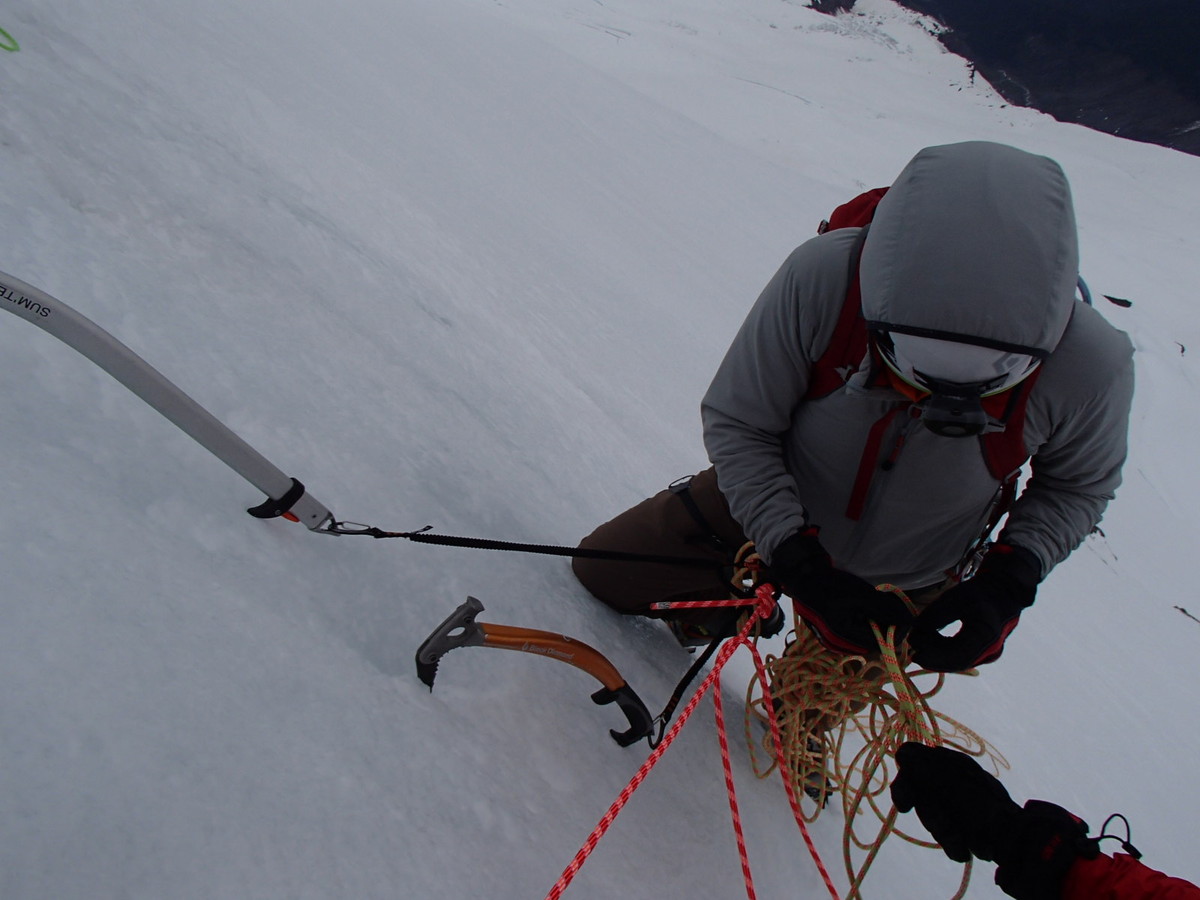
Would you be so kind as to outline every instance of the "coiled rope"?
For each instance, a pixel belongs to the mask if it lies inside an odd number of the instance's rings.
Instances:
[[[607,811],[547,895],[547,900],[560,898],[625,805],[665,753],[708,690],[712,689],[726,786],[748,899],[756,898],[732,775],[719,679],[722,668],[736,649],[745,645],[754,657],[755,675],[747,691],[745,726],[752,767],[761,780],[779,768],[795,821],[833,900],[841,900],[808,830],[834,792],[841,797],[844,812],[843,857],[851,888],[845,900],[862,900],[861,886],[885,839],[892,834],[923,847],[937,849],[937,844],[907,835],[895,827],[896,810],[890,800],[879,801],[891,782],[887,761],[906,740],[950,746],[976,756],[989,756],[995,770],[1009,765],[992,746],[972,730],[930,707],[929,700],[944,684],[944,674],[905,670],[912,656],[904,645],[897,649],[893,628],[885,634],[872,625],[879,648],[879,659],[834,654],[822,647],[806,626],[793,630],[782,655],[763,658],[750,638],[759,620],[768,616],[777,599],[770,585],[758,584],[753,602],[746,599],[675,604],[679,607],[741,605],[752,607],[736,635],[722,646],[712,668],[665,736]],[[857,833],[868,808],[881,824],[874,838],[864,841]],[[953,900],[961,900],[969,884],[972,868],[968,861]],[[911,679],[927,674],[936,675],[936,683],[924,692]],[[816,802],[815,811],[805,814],[799,796],[806,791]],[[852,847],[867,852],[862,864],[855,868]],[[756,743],[768,752],[769,765],[760,765]],[[893,591],[914,609],[901,590],[885,584],[878,589]],[[861,745],[847,764],[842,762],[855,741]],[[757,742],[751,733],[755,723],[766,733]]]
[[[762,666],[776,699],[773,703],[766,692],[754,694],[761,677],[757,673],[747,689],[745,726],[752,766],[758,778],[767,778],[780,766],[795,795],[808,794],[810,810],[802,812],[804,822],[814,822],[833,795],[840,796],[844,816],[843,857],[851,887],[846,900],[861,898],[860,887],[886,838],[893,834],[922,847],[937,848],[937,844],[908,835],[895,827],[896,811],[886,793],[891,781],[888,762],[904,741],[918,741],[931,746],[948,745],[977,757],[989,757],[995,772],[1009,765],[992,745],[961,723],[933,709],[929,701],[943,686],[945,674],[918,670],[907,672],[912,656],[906,645],[896,646],[893,628],[886,635],[873,625],[879,648],[879,659],[831,653],[821,645],[809,629],[803,626],[790,634],[782,656],[768,656]],[[767,704],[772,703],[782,735],[782,753],[776,752]],[[954,900],[964,897],[971,876],[971,863],[967,863]],[[870,818],[868,808],[880,825],[871,839],[859,837]],[[931,674],[936,681],[926,690],[919,689],[912,679]],[[878,589],[894,592],[913,607],[902,591],[888,584]],[[854,863],[853,848],[867,853],[860,865]],[[763,763],[757,748],[767,754]]]

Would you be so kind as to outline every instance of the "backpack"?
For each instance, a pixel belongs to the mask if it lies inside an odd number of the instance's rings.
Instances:
[[[1022,466],[1030,458],[1023,441],[1026,402],[1040,372],[1040,367],[1016,387],[984,402],[989,414],[1005,424],[1005,430],[985,433],[977,438],[987,469],[1000,485],[994,520],[998,519],[1015,497],[1017,480]],[[852,253],[850,285],[829,345],[814,365],[805,399],[819,399],[842,387],[859,366],[868,351],[868,332],[862,312],[858,267],[865,234]],[[818,227],[818,235],[841,228],[869,226],[877,205],[889,188],[883,187],[864,192],[836,208]],[[898,409],[882,418],[871,431],[846,515],[855,521],[859,518],[877,462],[879,442]]]

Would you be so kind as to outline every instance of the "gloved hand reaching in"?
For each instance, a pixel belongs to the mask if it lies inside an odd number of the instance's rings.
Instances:
[[[914,651],[914,661],[925,668],[938,671],[960,671],[993,661],[1000,656],[1007,636],[1017,625],[1021,611],[1033,604],[1037,586],[1041,579],[1041,564],[1032,553],[1019,547],[999,543],[989,551],[976,575],[948,590],[919,615],[913,625],[910,643]],[[962,622],[959,630],[951,636],[942,635],[941,630],[955,621]]]
[[[773,552],[768,573],[781,590],[795,601],[799,614],[812,628],[825,647],[847,654],[869,654],[878,646],[869,623],[874,622],[884,630],[890,625],[898,628],[897,643],[903,638],[914,619],[905,604],[894,594],[879,591],[862,579],[848,572],[835,568],[829,555],[819,542],[817,528],[810,527],[785,539]]]
[[[1033,799],[1020,808],[1000,782],[966,754],[943,746],[934,748],[907,742],[895,753],[899,772],[891,787],[892,799],[901,813],[916,809],[918,818],[951,859],[964,863],[973,856],[998,863],[995,879],[1003,891],[1019,900],[1060,900],[1066,874],[1078,860],[1099,857],[1098,840],[1087,838],[1088,825],[1057,805]]]

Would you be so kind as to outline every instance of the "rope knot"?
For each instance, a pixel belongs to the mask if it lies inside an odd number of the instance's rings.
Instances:
[[[778,595],[773,585],[764,582],[758,585],[755,595],[755,602],[752,615],[765,622],[770,619],[774,612],[778,599]]]

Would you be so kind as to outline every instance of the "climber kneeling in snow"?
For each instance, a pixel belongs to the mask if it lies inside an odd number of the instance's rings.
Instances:
[[[750,311],[702,402],[704,438],[712,468],[634,507],[597,529],[581,546],[727,560],[749,539],[767,565],[767,572],[826,646],[842,653],[869,653],[876,647],[869,622],[906,628],[919,666],[953,672],[994,660],[1045,576],[1092,531],[1120,481],[1133,385],[1132,344],[1089,306],[1075,299],[1079,252],[1069,186],[1057,162],[1001,144],[970,142],[922,149],[889,189],[857,200],[871,207],[882,193],[868,227],[839,227],[858,214],[848,205],[835,214],[834,225],[793,251]],[[577,559],[573,570],[593,595],[621,612],[666,617],[684,642],[730,629],[728,612],[655,613],[654,601],[726,598],[731,587],[714,574],[671,566]],[[874,590],[882,582],[902,587],[922,611],[915,620],[895,595]],[[983,539],[1006,511],[1008,520],[997,542],[979,559]],[[1032,477],[1013,503],[1017,470],[1032,457]]]

